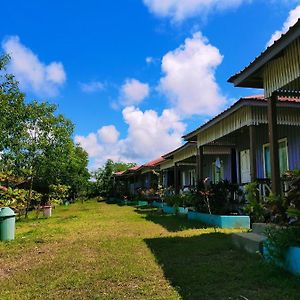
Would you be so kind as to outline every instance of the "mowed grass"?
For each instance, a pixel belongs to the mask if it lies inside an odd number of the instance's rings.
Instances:
[[[0,299],[300,299],[300,279],[288,273],[268,265],[257,255],[251,255],[238,251],[232,247],[230,235],[232,231],[207,228],[198,222],[191,222],[179,217],[162,215],[151,209],[141,209],[137,210],[133,207],[113,205],[91,201],[83,204],[79,203],[66,207],[59,207],[54,210],[53,217],[46,219],[34,219],[34,215],[27,221],[18,222],[16,240],[8,243],[0,242]]]

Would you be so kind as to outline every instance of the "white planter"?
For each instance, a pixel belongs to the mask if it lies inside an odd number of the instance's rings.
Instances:
[[[49,217],[51,217],[52,213],[52,207],[50,206],[43,206],[43,215],[48,218]]]

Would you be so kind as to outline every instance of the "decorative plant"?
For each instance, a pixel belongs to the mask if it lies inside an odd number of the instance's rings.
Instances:
[[[260,198],[258,198],[258,194],[257,183],[253,182],[246,185],[245,186],[245,194],[246,202],[245,211],[251,218],[252,222],[264,222],[265,218],[265,210]]]
[[[300,221],[300,170],[295,170],[293,171],[288,171],[285,175],[285,181],[288,183],[289,187],[286,198],[286,203],[288,207],[287,209],[287,213],[290,218],[292,218],[291,222],[299,223]]]

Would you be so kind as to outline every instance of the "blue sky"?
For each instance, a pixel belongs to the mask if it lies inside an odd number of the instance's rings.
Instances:
[[[300,1],[276,0],[208,0],[129,0],[45,1],[36,0],[28,1],[3,1],[0,31],[2,50],[12,55],[10,70],[15,73],[28,99],[46,100],[58,104],[59,110],[76,124],[74,138],[89,152],[91,169],[100,166],[107,159],[134,161],[141,163],[161,155],[180,145],[181,135],[197,127],[242,96],[259,92],[234,87],[227,83],[227,79],[246,65],[265,48],[274,33],[274,40],[300,17]]]

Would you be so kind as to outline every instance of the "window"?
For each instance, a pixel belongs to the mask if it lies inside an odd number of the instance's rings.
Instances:
[[[223,180],[224,180],[224,165],[223,161],[218,158],[215,162],[212,163],[212,179],[213,183],[217,183]]]
[[[288,145],[287,140],[286,138],[278,141],[279,160],[280,174],[281,175],[282,175],[289,169],[288,160]],[[270,178],[271,176],[271,169],[270,152],[270,148],[269,144],[265,144],[264,146],[263,144],[263,149],[264,169],[264,174],[266,178]]]

